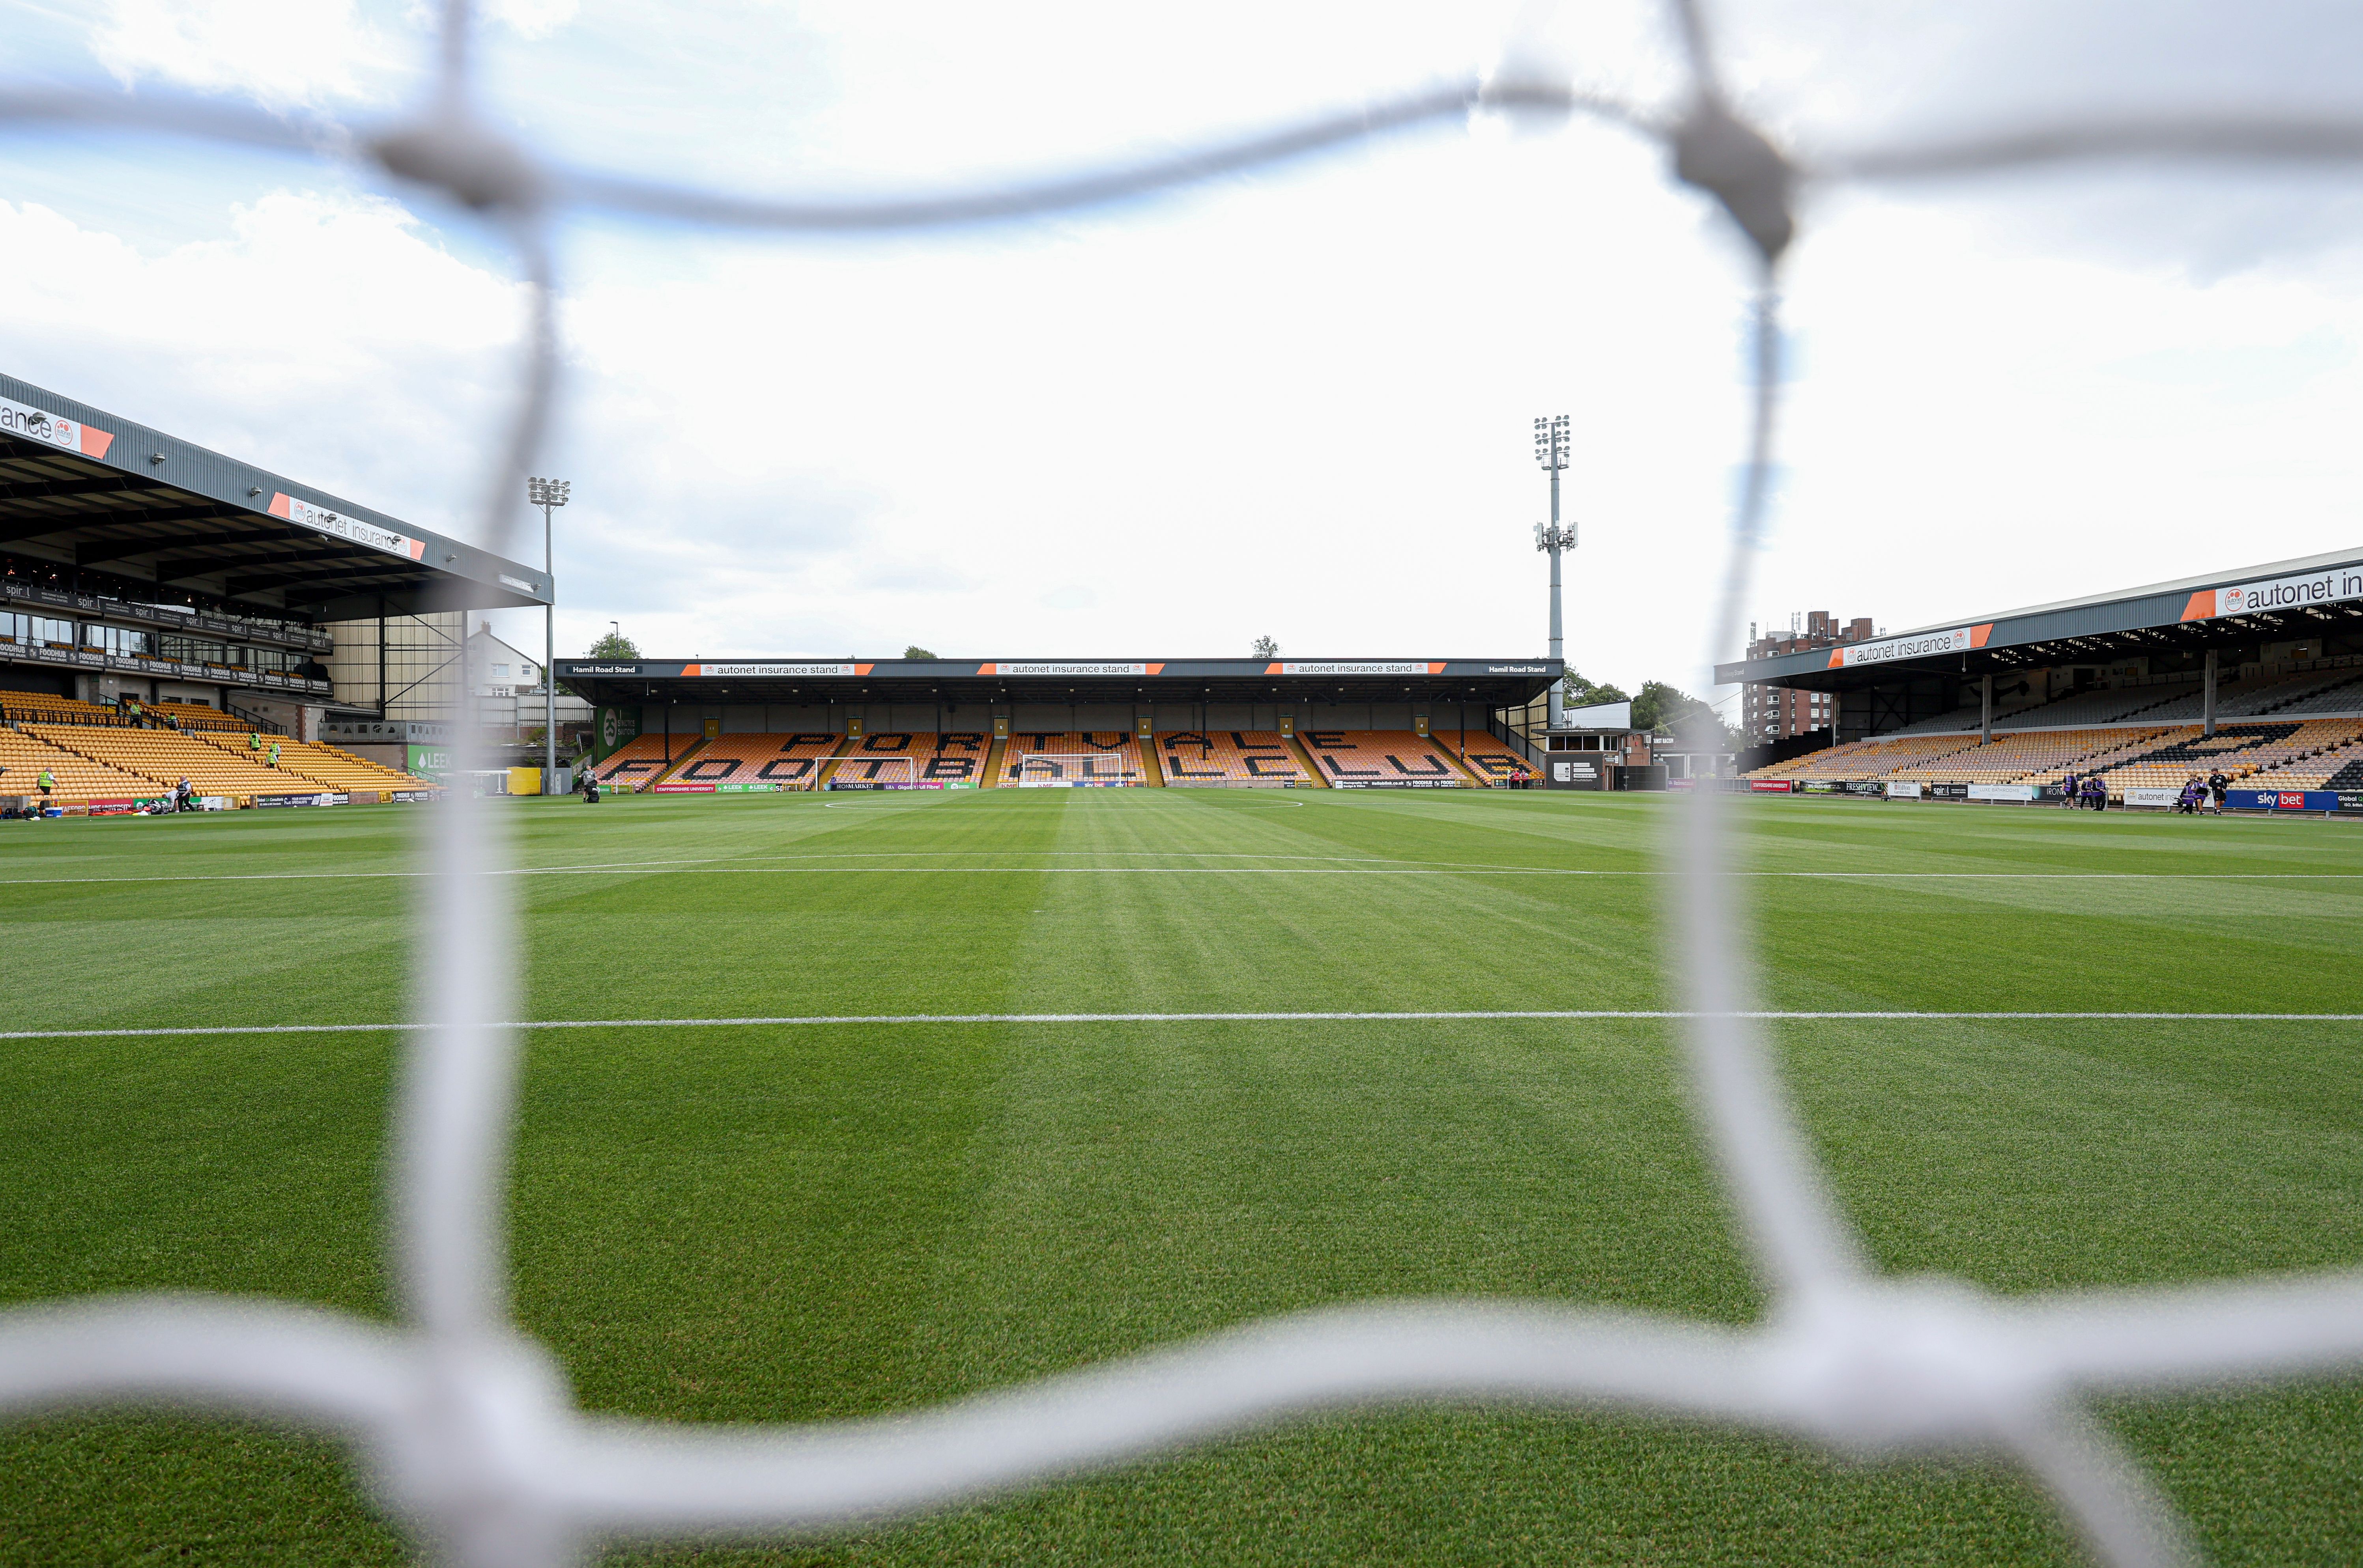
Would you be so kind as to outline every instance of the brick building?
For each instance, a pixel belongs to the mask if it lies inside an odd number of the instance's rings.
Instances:
[[[1743,687],[1742,745],[1758,745],[1836,725],[1836,695],[1752,682]],[[1862,616],[1843,624],[1825,610],[1804,613],[1801,630],[1793,620],[1788,632],[1757,636],[1753,624],[1747,656],[1750,660],[1866,640],[1876,635],[1873,621]]]

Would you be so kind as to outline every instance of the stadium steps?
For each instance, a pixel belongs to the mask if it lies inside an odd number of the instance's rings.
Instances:
[[[1446,742],[1441,734],[1433,734],[1424,739],[1428,740],[1435,754],[1442,757],[1449,767],[1460,775],[1464,787],[1492,788],[1491,781],[1483,777]]]
[[[646,792],[659,783],[671,779],[707,745],[707,736],[688,737],[688,745],[675,756],[671,765],[645,782],[635,787],[634,792]]]
[[[1165,787],[1166,782],[1153,735],[1138,738],[1138,750],[1143,758],[1144,775],[1143,783],[1145,787]]]
[[[1298,736],[1292,732],[1287,738],[1291,749],[1313,783],[1314,788],[1334,788]]]
[[[1002,770],[1007,749],[1008,736],[995,735],[991,742],[981,783],[982,788],[1000,787],[1002,780]]]
[[[851,755],[855,741],[860,738],[849,734],[828,756],[815,775],[813,787],[815,791],[826,791],[843,760]]]

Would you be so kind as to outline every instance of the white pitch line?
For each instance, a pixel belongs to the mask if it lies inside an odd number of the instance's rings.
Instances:
[[[1678,1010],[1475,1010],[920,1014],[523,1021],[499,1026],[522,1031],[735,1027],[1200,1022],[1541,1021],[1676,1021],[1719,1017],[1769,1021],[2014,1021],[2363,1022],[2363,1013],[2018,1010],[1758,1010],[1720,1014]],[[0,1032],[0,1040],[419,1032],[432,1026],[415,1022],[378,1022],[140,1028]]]
[[[1572,878],[1658,879],[1679,875],[1670,870],[1538,867],[1452,863],[1414,863],[1399,867],[1347,868],[1278,867],[755,867],[668,860],[485,870],[474,875],[528,877],[652,871],[671,875],[823,875],[855,869],[863,874],[973,876],[994,875],[1448,876],[1469,874]],[[1743,870],[1716,873],[1733,879],[2106,881],[2199,881],[2363,880],[2363,873],[2237,872],[1930,872]],[[416,879],[434,874],[419,870],[197,874],[111,877],[0,878],[0,888],[16,886],[200,883],[299,880]],[[1302,856],[1245,856],[1250,858],[1332,858]],[[1106,853],[1007,851],[998,853]],[[1193,852],[1140,852],[1160,855]]]

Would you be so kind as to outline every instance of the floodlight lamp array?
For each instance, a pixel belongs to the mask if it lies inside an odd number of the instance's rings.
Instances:
[[[1534,420],[1536,455],[1538,465],[1548,471],[1564,470],[1569,465],[1570,437],[1570,417],[1562,414],[1548,418],[1538,417]]]

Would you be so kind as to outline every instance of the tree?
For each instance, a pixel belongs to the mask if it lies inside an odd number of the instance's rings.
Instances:
[[[1627,693],[1613,684],[1595,685],[1570,668],[1565,675],[1564,705],[1570,708],[1627,701]]]
[[[632,641],[616,631],[611,631],[594,641],[585,657],[594,659],[638,659],[642,657],[639,650]]]
[[[935,653],[917,645],[914,644],[906,646],[903,656],[905,659],[919,660],[933,660],[938,657]]]
[[[1662,681],[1649,681],[1633,700],[1633,722],[1636,728],[1647,730],[1658,736],[1674,738],[1692,745],[1710,745],[1719,749],[1731,749],[1735,743],[1711,705]]]
[[[1254,657],[1267,659],[1277,657],[1280,652],[1280,646],[1270,635],[1260,635],[1256,638],[1252,646],[1251,654]]]

